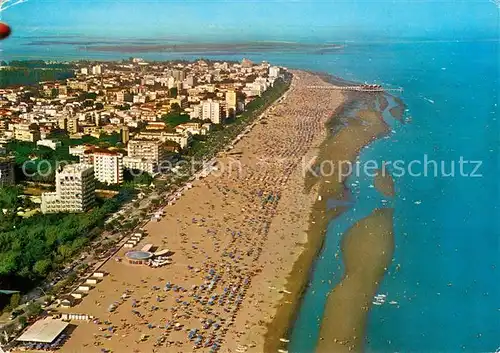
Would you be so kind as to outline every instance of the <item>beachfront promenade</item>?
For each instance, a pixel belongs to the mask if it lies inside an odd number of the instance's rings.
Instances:
[[[149,242],[160,248],[168,248],[172,254],[173,265],[160,268],[129,264],[124,261],[108,261],[101,267],[108,275],[90,291],[81,303],[66,311],[89,314],[99,318],[96,322],[80,322],[61,352],[100,352],[104,349],[116,352],[190,352],[195,348],[203,352],[262,352],[267,325],[275,314],[276,308],[286,294],[286,279],[306,240],[310,208],[318,196],[301,192],[304,186],[301,163],[303,155],[312,157],[326,133],[325,124],[332,113],[343,101],[339,91],[325,91],[311,97],[307,85],[326,85],[318,76],[302,72],[294,72],[293,82],[284,99],[270,107],[246,134],[241,137],[230,152],[217,159],[218,168],[211,174],[192,183],[192,188],[183,190],[181,196],[164,208],[165,216],[158,222],[150,222],[144,227],[147,235],[136,248]],[[126,249],[118,251],[117,256],[123,258]],[[112,303],[116,306],[112,312],[107,310]]]

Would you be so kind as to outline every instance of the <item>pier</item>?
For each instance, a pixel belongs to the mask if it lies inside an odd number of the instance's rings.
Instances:
[[[307,88],[312,89],[322,89],[337,90],[346,91],[369,92],[396,92],[403,93],[403,89],[402,87],[398,88],[394,88],[372,87],[364,85],[346,86],[318,86],[314,85],[316,86],[307,86]]]

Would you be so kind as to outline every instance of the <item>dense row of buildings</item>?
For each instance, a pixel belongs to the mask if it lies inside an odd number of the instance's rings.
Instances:
[[[248,103],[265,92],[282,74],[282,69],[264,62],[257,65],[245,59],[240,63],[198,61],[194,62],[152,63],[137,58],[126,62],[112,62],[92,64],[75,62],[75,77],[61,82],[42,82],[35,91],[31,86],[0,90],[0,146],[14,140],[21,141],[56,150],[62,146],[53,133],[63,131],[72,139],[80,139],[86,136],[101,137],[105,134],[120,134],[120,145],[106,148],[90,145],[78,145],[69,148],[69,154],[78,157],[79,163],[64,167],[56,172],[56,191],[42,196],[42,211],[47,213],[54,212],[83,212],[93,203],[94,180],[107,184],[119,184],[123,182],[124,169],[138,170],[153,174],[157,173],[168,152],[188,149],[195,135],[208,135],[214,124],[223,124],[243,111]],[[13,160],[0,150],[0,185],[14,183]],[[187,116],[190,121],[173,127],[166,123],[164,117],[170,115]]]

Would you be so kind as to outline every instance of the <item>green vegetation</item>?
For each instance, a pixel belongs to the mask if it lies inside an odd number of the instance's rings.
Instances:
[[[178,103],[175,103],[171,104],[171,109],[173,113],[175,113],[179,114],[181,112],[181,108],[179,104]]]
[[[18,198],[21,194],[21,191],[19,187],[9,186],[11,187],[7,186],[6,187],[0,188],[0,209],[5,209],[9,210],[13,209],[17,206],[19,201]]]
[[[12,309],[14,309],[18,307],[21,303],[21,297],[19,293],[15,293],[11,296],[10,300],[10,304],[9,304]]]
[[[186,114],[183,114],[172,112],[163,116],[162,115],[162,120],[171,128],[173,128],[178,125],[189,122],[190,120],[190,116]]]
[[[137,170],[132,170],[132,171],[128,169],[124,171],[124,181],[123,187],[135,187],[139,185],[145,185],[149,186],[153,181],[154,180],[152,176],[148,173],[145,172],[141,172]]]
[[[0,88],[4,88],[10,86],[35,84],[42,81],[56,81],[71,78],[74,76],[73,70],[51,69],[45,69],[13,68],[4,68],[0,70]]]
[[[56,214],[48,215],[36,214],[29,218],[22,218],[16,215],[17,208],[29,208],[33,206],[29,198],[23,197],[21,187],[12,187],[0,189],[0,208],[7,212],[0,212],[0,283],[8,283],[7,287],[22,290],[29,289],[55,269],[59,268],[68,261],[87,244],[97,234],[99,229],[103,229],[106,216],[116,211],[124,200],[128,199],[138,185],[150,185],[154,179],[148,174],[125,173],[125,183],[115,189],[121,191],[117,197],[101,201],[89,212],[80,214]],[[248,105],[246,111],[239,116],[229,121],[227,125],[215,125],[214,130],[207,136],[199,136],[194,139],[193,146],[186,153],[193,158],[211,158],[240,133],[251,122],[288,89],[289,81],[278,80],[274,86]],[[53,132],[50,137],[62,142],[62,146],[55,150],[30,143],[15,141],[8,144],[7,150],[14,153],[18,171],[26,161],[31,161],[29,173],[39,168],[43,171],[54,166],[56,161],[73,161],[77,158],[69,155],[69,147],[82,144],[90,144],[102,147],[122,147],[119,134],[102,135],[98,138],[87,136],[76,140],[70,139],[66,132]],[[171,129],[190,120],[188,115],[180,113],[180,106],[173,104],[171,113],[164,116],[163,120]],[[139,218],[127,219],[123,217],[116,220],[122,229],[131,229],[139,223]],[[55,291],[69,284],[75,278],[69,277],[64,282],[57,285]],[[96,97],[87,95],[80,97],[84,102],[92,102]],[[34,181],[47,181],[53,179],[53,174],[39,179],[32,177]],[[161,203],[161,199],[157,198],[150,202],[154,205]],[[179,183],[188,178],[187,176],[173,181]],[[162,186],[159,181],[159,188],[169,189],[169,185]],[[109,224],[106,228],[112,230],[113,225]],[[16,303],[12,303],[8,306],[13,308]],[[30,312],[37,312],[35,306]],[[30,316],[27,310],[26,315]]]
[[[178,91],[179,90],[175,87],[171,88],[169,90],[169,97],[177,97]]]
[[[60,63],[54,62],[48,63],[42,60],[13,60],[9,62],[3,61],[1,63],[2,66],[7,66],[21,68],[28,68],[32,69],[36,68],[66,69],[72,68],[71,64]]]
[[[69,147],[64,145],[54,150],[44,146],[36,146],[35,143],[19,141],[13,140],[7,146],[7,150],[15,155],[16,169],[16,180],[20,181],[25,180],[44,182],[53,181],[55,176],[56,162],[59,161],[64,161],[68,163],[79,160],[76,157],[69,155]]]
[[[53,132],[49,138],[61,141],[62,146],[54,150],[44,146],[38,146],[34,143],[14,140],[8,143],[7,148],[8,152],[13,152],[16,162],[16,181],[28,180],[42,182],[46,182],[53,181],[55,176],[56,164],[58,161],[68,163],[77,162],[78,158],[69,154],[69,147],[84,144],[94,145],[101,148],[116,147],[118,148],[123,147],[119,133],[105,134],[101,134],[99,138],[91,136],[85,136],[80,139],[70,139],[66,132]]]
[[[74,77],[74,70],[72,64],[56,63],[47,63],[42,60],[14,60],[8,63],[2,60],[1,65],[4,66],[0,71],[0,88],[4,88],[8,86],[17,85],[32,85],[44,81],[56,81]]]
[[[46,276],[53,269],[58,267],[68,260],[90,240],[95,227],[103,226],[105,217],[109,214],[117,210],[121,202],[127,195],[121,194],[114,198],[102,201],[89,212],[80,214],[58,214],[46,215],[38,214],[29,218],[23,219],[10,212],[0,214],[0,282],[8,282],[15,285],[27,286],[37,280]],[[0,199],[3,205],[8,205],[14,208],[18,207],[20,203],[12,203],[13,196],[20,191],[19,189],[0,189]]]
[[[109,134],[102,133],[98,138],[88,135],[84,136],[80,139],[71,139],[67,133],[63,131],[53,132],[48,138],[51,139],[55,139],[61,141],[63,147],[69,148],[71,146],[75,146],[83,144],[93,145],[104,148],[113,147],[121,147],[121,138],[120,134],[116,132]]]

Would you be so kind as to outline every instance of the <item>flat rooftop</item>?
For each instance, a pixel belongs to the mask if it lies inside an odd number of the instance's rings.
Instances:
[[[16,339],[16,341],[25,342],[52,343],[66,328],[69,324],[60,320],[56,319],[48,318],[43,319],[39,320],[29,327],[21,336]]]

